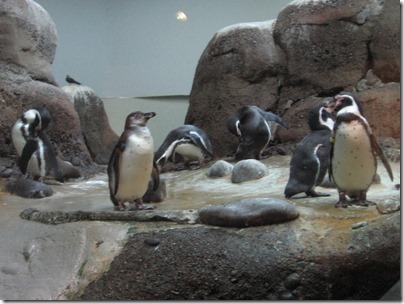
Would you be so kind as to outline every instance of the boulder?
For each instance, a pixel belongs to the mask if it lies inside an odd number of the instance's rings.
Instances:
[[[356,87],[366,76],[370,68],[385,86],[389,82],[400,82],[400,9],[399,2],[393,0],[379,1],[374,0],[340,1],[325,0],[327,1],[293,1],[280,12],[276,20],[236,24],[218,31],[206,47],[198,62],[190,95],[189,106],[185,121],[203,128],[209,136],[217,158],[229,155],[235,148],[226,124],[228,118],[240,105],[253,104],[282,116],[291,125],[288,130],[279,129],[273,143],[298,142],[305,133],[307,123],[301,115],[310,106],[306,102],[318,98],[331,97],[343,90],[354,92],[359,91]],[[366,118],[370,121],[377,121],[382,117],[394,117],[388,121],[394,131],[384,128],[377,130],[377,136],[400,138],[396,131],[400,125],[399,115],[387,115],[397,107],[390,104],[380,108],[378,113],[369,113]],[[381,103],[400,93],[398,84],[393,85],[389,84],[389,88],[377,95]],[[375,83],[370,87],[378,88],[381,83]],[[364,109],[369,99],[363,98]]]
[[[4,62],[12,65],[16,65],[22,68],[27,77],[57,85],[52,73],[51,66],[54,59],[57,43],[57,32],[55,24],[48,13],[39,5],[35,1],[29,0],[16,0],[14,1],[2,1],[0,4],[0,22],[1,26],[0,35],[1,39],[0,62]]]
[[[2,46],[0,53],[0,110],[1,114],[0,119],[0,155],[4,157],[10,157],[15,160],[16,154],[11,139],[11,130],[17,118],[27,110],[35,106],[42,106],[47,108],[51,115],[51,121],[47,129],[47,133],[54,147],[57,154],[61,159],[66,160],[88,173],[94,172],[95,168],[93,161],[85,144],[82,134],[80,120],[69,98],[56,84],[51,72],[51,65],[53,61],[56,47],[56,31],[55,26],[47,12],[35,2],[30,0],[19,0],[11,2],[6,1],[0,3],[1,42]]]
[[[86,86],[78,85],[73,85],[62,86],[62,90],[68,95],[69,95],[74,104],[74,107],[79,116],[85,141],[88,148],[94,161],[100,164],[108,164],[112,152],[119,138],[110,126],[103,102],[92,89]]]

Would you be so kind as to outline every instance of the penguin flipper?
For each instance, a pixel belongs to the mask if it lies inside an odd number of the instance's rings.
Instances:
[[[287,129],[288,129],[288,125],[286,121],[285,121],[279,116],[271,112],[270,111],[266,112],[259,108],[258,109],[259,113],[262,115],[267,122],[274,122]]]
[[[108,166],[109,186],[111,199],[114,203],[115,205],[114,198],[116,202],[116,200],[115,196],[118,190],[119,180],[119,171],[120,159],[123,152],[125,148],[125,142],[123,141],[119,141],[115,147],[111,155],[111,157]]]
[[[153,185],[153,191],[156,191],[158,188],[160,184],[160,181],[159,170],[156,162],[154,162],[153,165],[151,176],[152,181]]]
[[[51,174],[55,177],[57,181],[62,182],[64,182],[64,177],[62,172],[58,164],[57,157],[56,159],[56,154],[50,141],[45,131],[40,131],[37,136],[41,139],[45,146],[47,151],[46,150],[47,167],[48,167]]]
[[[384,153],[373,134],[369,134],[369,136],[372,148],[380,158],[388,173],[391,180],[392,182],[393,180],[393,175],[391,167]]]
[[[211,148],[210,143],[206,143],[204,139],[196,132],[195,131],[191,131],[187,133],[187,138],[189,138],[193,143],[199,147],[201,147],[204,153],[209,155],[209,156],[213,157],[213,153]]]
[[[22,173],[25,174],[27,169],[28,164],[33,154],[37,149],[38,148],[38,144],[37,140],[27,140],[27,141],[24,147],[21,155],[18,160],[18,165]]]

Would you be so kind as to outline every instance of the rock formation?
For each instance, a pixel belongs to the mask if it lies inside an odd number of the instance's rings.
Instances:
[[[62,90],[68,94],[73,102],[75,109],[79,116],[85,141],[88,148],[94,161],[100,164],[108,164],[112,151],[119,138],[117,134],[111,128],[105,111],[103,102],[92,89],[86,86],[78,85],[69,85],[62,87]]]
[[[16,154],[11,141],[11,129],[18,116],[33,106],[44,106],[50,111],[52,119],[47,130],[48,135],[55,148],[58,157],[73,164],[83,171],[90,172],[94,171],[94,164],[84,140],[79,117],[68,95],[59,88],[52,74],[51,67],[55,54],[57,42],[57,33],[55,25],[49,15],[42,7],[32,0],[18,0],[0,2],[1,43],[0,58],[0,110],[1,114],[0,119],[0,162],[9,164],[6,158],[16,159]]]
[[[301,114],[308,110],[314,100],[332,96],[342,90],[354,92],[361,101],[367,118],[377,136],[400,138],[400,117],[398,113],[400,105],[400,11],[399,2],[393,0],[379,1],[371,0],[347,1],[330,1],[293,1],[278,14],[278,19],[264,22],[244,23],[227,27],[217,32],[206,47],[198,63],[190,96],[190,103],[185,123],[194,124],[203,129],[210,136],[216,156],[221,157],[227,155],[234,150],[237,143],[226,129],[226,122],[230,114],[242,104],[254,104],[265,110],[269,110],[280,115],[289,123],[289,130],[279,129],[277,140],[284,142],[297,142],[308,132],[307,119]],[[376,81],[364,88],[361,84],[366,81],[372,68]]]

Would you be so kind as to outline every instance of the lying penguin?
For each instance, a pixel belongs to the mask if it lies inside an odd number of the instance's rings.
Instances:
[[[115,210],[122,211],[126,209],[125,202],[127,202],[135,204],[135,209],[153,209],[153,206],[144,206],[142,198],[147,191],[150,179],[152,179],[153,191],[159,187],[159,175],[157,171],[154,167],[153,158],[154,150],[153,143],[153,139],[149,130],[146,125],[149,119],[156,115],[154,112],[144,113],[138,111],[132,113],[127,116],[124,130],[111,155],[107,170],[109,181],[110,198],[113,204]]]
[[[315,187],[322,183],[329,166],[329,156],[331,147],[330,140],[329,141],[334,124],[334,119],[332,115],[335,105],[334,101],[329,101],[320,103],[310,109],[308,122],[311,132],[300,141],[293,152],[290,164],[290,168],[289,179],[284,191],[285,197],[289,198],[299,193],[304,192],[308,196],[315,197],[330,195],[321,193],[315,191]]]
[[[393,174],[390,165],[381,148],[376,140],[368,123],[362,112],[361,106],[351,93],[341,93],[335,96],[335,111],[337,111],[336,120],[333,130],[329,172],[339,192],[339,200],[335,206],[345,208],[350,205],[368,206],[373,203],[367,200],[367,192],[371,184],[376,173],[377,165],[376,155],[379,156],[393,182]],[[346,197],[350,198],[349,202]]]
[[[272,138],[278,124],[279,125],[287,129],[288,125],[281,117],[269,111],[267,112],[256,106],[248,105],[242,105],[235,113],[231,115],[227,122],[227,125],[230,132],[239,138],[240,143],[235,154],[235,159],[239,160],[251,157],[252,156],[259,160],[263,158],[262,154]]]
[[[160,166],[164,166],[169,161],[174,162],[176,153],[180,155],[184,158],[186,166],[189,166],[191,161],[197,161],[199,166],[203,163],[202,162],[206,156],[213,158],[212,146],[208,136],[203,130],[193,125],[186,124],[178,127],[170,131],[162,144],[155,153],[155,161]]]
[[[26,174],[28,170],[34,177],[34,180],[38,180],[42,182],[46,176],[51,175],[55,177],[58,181],[63,182],[64,180],[63,175],[57,161],[56,154],[50,141],[46,133],[46,129],[50,122],[51,118],[49,111],[43,107],[35,107],[23,113],[17,120],[12,129],[12,141],[18,156],[18,165],[22,173]]]

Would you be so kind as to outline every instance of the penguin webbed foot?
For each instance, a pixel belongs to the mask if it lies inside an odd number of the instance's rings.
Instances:
[[[306,192],[307,197],[327,197],[331,195],[327,193],[317,192],[313,190],[310,190]]]
[[[371,205],[376,205],[375,203],[366,199],[366,191],[361,191],[359,195],[359,197],[353,198],[351,201],[352,204],[359,206],[367,207]]]
[[[344,192],[340,192],[339,195],[339,201],[335,204],[335,208],[341,208],[339,207],[346,208],[350,205],[347,200]]]
[[[130,206],[126,209],[127,211],[144,210],[152,210],[156,208],[156,206],[150,205],[145,205],[144,206],[143,201],[140,197],[140,199],[136,199],[134,202],[134,204],[130,204]]]

